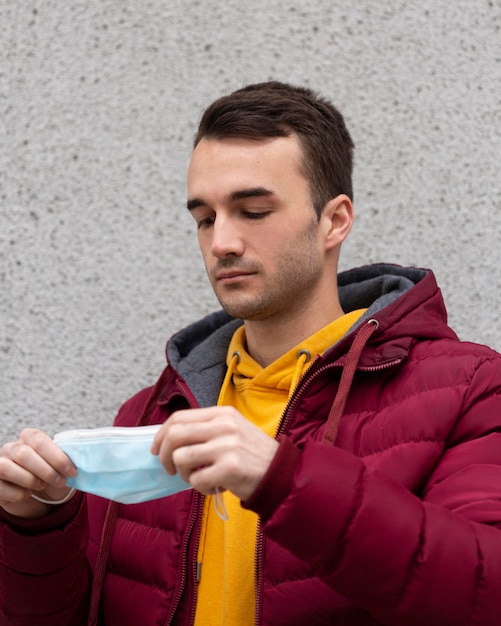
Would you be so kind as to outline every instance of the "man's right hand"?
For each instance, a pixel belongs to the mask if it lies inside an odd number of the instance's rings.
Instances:
[[[37,518],[46,515],[53,507],[30,497],[34,494],[44,499],[56,501],[63,499],[68,493],[70,488],[66,486],[66,479],[75,475],[77,470],[69,458],[53,441],[46,433],[36,429],[26,429],[21,432],[17,441],[10,442],[3,445],[0,454],[0,506],[9,513],[16,516],[26,518]]]

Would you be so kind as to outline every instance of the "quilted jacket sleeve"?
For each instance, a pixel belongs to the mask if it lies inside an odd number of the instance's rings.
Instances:
[[[419,498],[391,476],[368,466],[361,458],[335,447],[310,440],[300,449],[283,437],[277,456],[252,499],[243,505],[261,514],[264,533],[298,557],[313,563],[327,584],[386,625],[490,625],[499,623],[501,610],[501,374],[499,359],[485,361],[480,365],[464,397],[460,415],[452,428],[443,454]]]
[[[9,626],[84,626],[87,622],[90,576],[86,555],[87,530],[85,497],[78,493],[69,503],[58,508],[50,515],[40,520],[22,520],[0,511],[0,623]]]

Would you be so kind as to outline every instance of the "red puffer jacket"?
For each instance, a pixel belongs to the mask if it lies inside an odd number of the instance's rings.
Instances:
[[[254,496],[243,505],[258,512],[261,520],[256,553],[257,608],[256,623],[270,625],[474,625],[493,626],[501,621],[501,357],[486,347],[459,342],[445,322],[446,312],[432,273],[378,265],[340,275],[340,293],[345,310],[370,306],[367,316],[342,341],[314,361],[291,398],[280,425],[278,453]],[[81,494],[43,520],[17,520],[4,513],[0,539],[0,599],[4,625],[84,626],[87,622],[90,581],[94,579],[90,622],[113,626],[154,626],[192,623],[196,598],[195,563],[203,497],[192,490],[168,498],[128,507]],[[226,345],[238,322],[219,313],[182,332],[169,343],[169,364],[155,388],[141,392],[121,408],[116,424],[161,423],[176,409],[214,403],[224,370]]]

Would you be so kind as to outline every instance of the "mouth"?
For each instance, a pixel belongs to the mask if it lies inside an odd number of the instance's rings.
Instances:
[[[231,270],[226,270],[220,271],[215,273],[215,278],[218,283],[231,283],[238,282],[247,278],[254,275],[255,272],[246,271],[235,269]]]

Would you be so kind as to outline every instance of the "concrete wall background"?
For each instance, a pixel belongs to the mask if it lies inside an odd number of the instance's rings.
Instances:
[[[400,0],[340,2],[329,0],[257,0],[243,4],[240,0],[67,0],[0,0],[0,439],[11,437],[25,425],[38,425],[53,433],[61,429],[110,424],[119,405],[134,392],[155,380],[164,363],[164,342],[173,331],[217,307],[207,285],[191,221],[185,210],[185,175],[193,133],[203,107],[219,95],[250,82],[274,79],[309,85],[331,99],[345,115],[356,144],[355,196],[356,226],[343,250],[342,269],[378,260],[433,267],[443,288],[452,324],[462,338],[487,343],[501,350],[499,246],[501,227],[501,4],[499,0],[422,0],[418,4]]]

